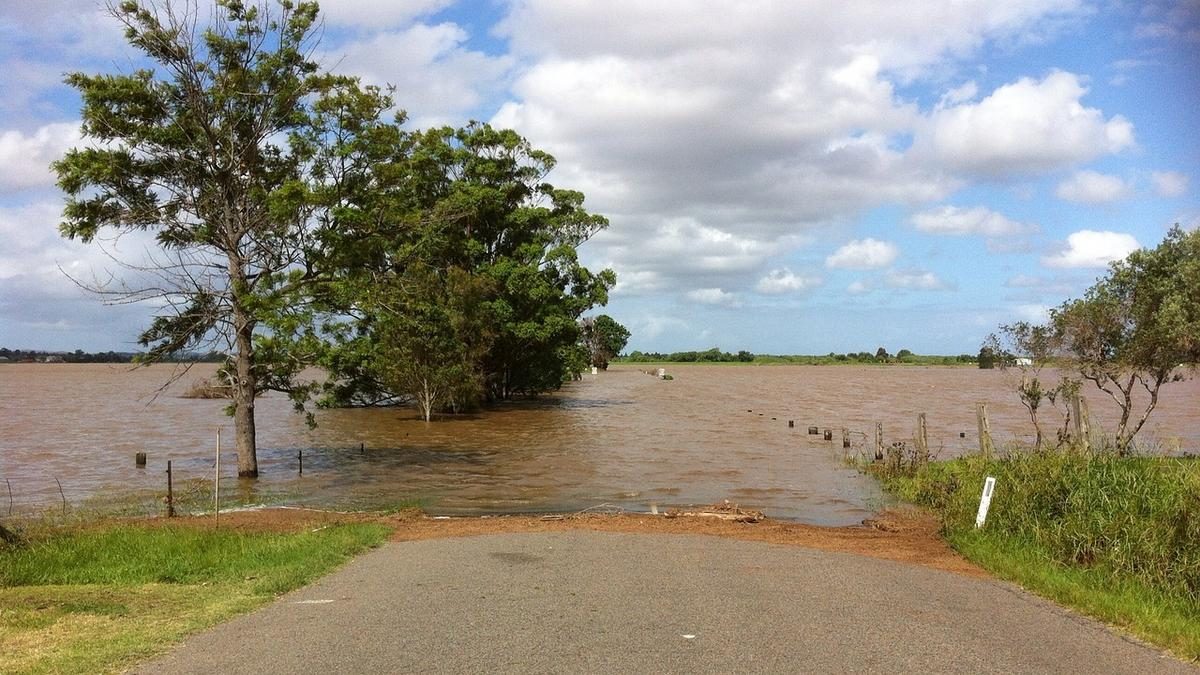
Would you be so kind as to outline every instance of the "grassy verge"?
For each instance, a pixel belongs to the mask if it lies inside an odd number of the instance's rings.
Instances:
[[[326,573],[356,553],[381,542],[389,531],[383,525],[367,523],[333,525],[313,531],[281,533],[245,532],[194,525],[130,524],[117,523],[35,535],[20,546],[0,547],[0,673],[113,672],[165,649],[183,636],[249,610]]]
[[[1028,452],[995,461],[976,456],[904,467],[897,471],[874,469],[888,490],[906,500],[931,508],[942,517],[947,540],[968,558],[1002,578],[1016,582],[1055,601],[1119,627],[1190,660],[1200,659],[1200,461],[1170,458],[1128,458]],[[975,529],[974,521],[985,476],[998,479],[985,528]]]

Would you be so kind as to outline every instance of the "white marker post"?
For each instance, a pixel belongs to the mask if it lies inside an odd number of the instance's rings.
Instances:
[[[975,524],[976,528],[980,528],[984,525],[994,490],[996,479],[989,475],[986,479]]]

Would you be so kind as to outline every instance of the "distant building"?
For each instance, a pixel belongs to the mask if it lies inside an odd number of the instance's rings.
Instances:
[[[1033,364],[1032,359],[1025,357],[1018,357],[1014,359],[1014,364],[1017,366],[1032,366]]]
[[[45,357],[43,363],[63,363],[65,362],[62,356],[56,355],[49,355]]]

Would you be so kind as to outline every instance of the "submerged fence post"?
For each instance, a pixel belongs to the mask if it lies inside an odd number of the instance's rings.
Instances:
[[[298,468],[298,475],[303,476],[303,463],[302,450],[297,450]]]
[[[67,511],[67,502],[64,491],[62,487],[61,483],[57,477],[54,477],[59,490],[62,501],[62,506],[63,514],[65,515]]]
[[[977,417],[979,440],[980,451],[985,457],[990,459],[993,448],[990,432],[990,427],[987,415],[986,403],[977,403]]]
[[[1087,414],[1086,404],[1083,400],[1080,394],[1077,392],[1071,396],[1071,412],[1074,418],[1074,429],[1076,441],[1080,450],[1085,454],[1090,453],[1090,431],[1088,422],[1086,418]]]
[[[883,436],[883,428],[881,422],[876,422],[875,437],[875,454],[874,458],[876,461],[880,461],[884,459]]]
[[[843,427],[841,431],[842,435],[842,445],[843,449],[850,448],[851,444],[848,428]]]
[[[168,460],[166,472],[167,476],[167,514],[168,518],[175,516],[173,498],[172,467],[171,460]]]
[[[13,508],[14,502],[12,489],[10,480],[6,478],[5,481],[7,486],[8,492],[9,503],[8,514],[11,517],[13,513]]]
[[[918,461],[923,463],[929,459],[929,450],[926,419],[926,413],[923,412],[918,414],[917,424],[916,445],[917,455]]]

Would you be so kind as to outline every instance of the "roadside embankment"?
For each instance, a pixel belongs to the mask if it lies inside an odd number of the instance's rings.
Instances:
[[[1184,458],[1148,457],[1120,458],[1112,455],[1030,451],[990,460],[978,455],[891,470],[881,466],[870,467],[889,491],[910,502],[929,508],[942,519],[944,536],[956,550],[999,577],[1014,581],[1051,599],[1122,628],[1189,659],[1200,659],[1200,461]],[[985,526],[977,530],[975,521],[985,477],[995,476],[996,484]]]

